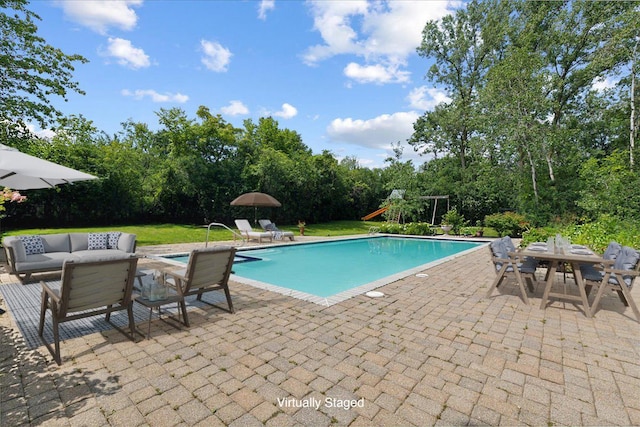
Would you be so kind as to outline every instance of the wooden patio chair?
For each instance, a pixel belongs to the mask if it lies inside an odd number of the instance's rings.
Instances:
[[[490,297],[494,289],[498,288],[506,278],[511,277],[515,278],[521,292],[523,300],[526,304],[529,304],[527,293],[522,280],[523,275],[528,276],[526,282],[530,291],[533,292],[533,283],[529,279],[536,281],[535,273],[537,268],[538,262],[535,260],[527,257],[521,258],[518,254],[510,238],[508,237],[497,239],[490,243],[489,248],[491,255],[491,259],[495,267],[496,277],[494,281],[487,291],[486,298]]]
[[[214,247],[194,250],[190,253],[189,260],[186,270],[176,271],[166,271],[167,278],[166,283],[175,287],[177,292],[181,297],[180,305],[185,326],[190,327],[184,298],[191,295],[197,295],[197,300],[202,301],[202,295],[210,291],[222,290],[225,294],[229,312],[233,314],[234,310],[229,289],[228,282],[234,260],[236,248],[227,246],[216,246]],[[217,305],[203,301],[208,304],[217,307]]]
[[[41,282],[42,290],[42,299],[39,326],[39,335],[57,363],[61,364],[59,329],[59,324],[70,321],[102,314],[106,314],[105,320],[110,323],[118,330],[134,341],[135,328],[132,305],[132,292],[138,259],[133,254],[129,257],[120,259],[100,260],[65,261],[62,272],[59,289],[49,283]],[[110,313],[127,309],[130,334],[110,322]],[[51,312],[54,348],[45,340],[43,335],[45,319],[47,310]]]
[[[603,274],[599,280],[593,280],[598,277],[584,277],[586,283],[598,286],[598,291],[591,307],[591,312],[592,316],[596,313],[604,291],[608,289],[616,291],[619,297],[625,306],[630,306],[638,322],[640,322],[640,312],[632,297],[630,292],[636,279],[640,274],[640,253],[633,248],[624,246],[612,263],[608,263],[604,265]]]

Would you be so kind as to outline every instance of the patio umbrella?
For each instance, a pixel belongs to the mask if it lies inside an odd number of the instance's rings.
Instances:
[[[254,224],[257,223],[257,207],[280,207],[281,203],[276,199],[268,194],[259,192],[249,192],[251,193],[246,193],[239,196],[230,203],[231,206],[254,206]]]
[[[53,187],[56,185],[86,180],[97,179],[95,176],[20,152],[17,149],[0,144],[0,187],[8,187],[15,190],[22,190],[46,188]]]

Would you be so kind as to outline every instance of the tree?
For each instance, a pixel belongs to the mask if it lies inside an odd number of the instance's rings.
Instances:
[[[72,80],[73,62],[86,63],[86,59],[79,55],[67,55],[60,50],[46,43],[45,39],[37,35],[38,28],[35,23],[40,17],[27,9],[28,2],[24,0],[0,0],[0,86],[0,121],[5,128],[5,137],[7,138],[26,129],[26,123],[31,120],[35,120],[44,128],[62,114],[52,106],[50,97],[55,96],[62,97],[66,102],[69,91],[85,94],[80,89],[78,83]]]
[[[428,113],[414,126],[415,131],[409,142],[417,149],[429,148],[429,143],[434,143],[437,148],[447,144],[449,151],[458,156],[462,170],[466,170],[466,160],[470,142],[475,130],[475,114],[477,91],[482,84],[492,56],[493,47],[482,38],[483,30],[487,13],[485,3],[473,0],[463,9],[458,10],[455,15],[447,15],[440,21],[429,21],[424,27],[422,44],[417,50],[420,56],[433,58],[435,62],[426,75],[436,83],[442,85],[452,99],[450,104],[432,113]],[[444,130],[448,141],[440,141],[439,129]]]

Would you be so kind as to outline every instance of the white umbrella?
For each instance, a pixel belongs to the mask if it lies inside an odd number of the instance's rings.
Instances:
[[[55,185],[87,180],[98,179],[95,176],[45,160],[23,153],[16,149],[0,144],[0,187],[7,187],[16,190],[21,190],[36,189],[54,187]]]

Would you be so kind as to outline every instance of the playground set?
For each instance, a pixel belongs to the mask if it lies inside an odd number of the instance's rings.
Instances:
[[[372,219],[388,211],[388,221],[397,223],[401,222],[403,216],[402,209],[395,201],[404,199],[405,190],[394,189],[385,201],[385,205],[379,209],[361,218],[362,220],[367,221]],[[450,208],[449,201],[449,195],[440,195],[438,196],[420,196],[419,199],[426,200],[432,200],[434,201],[432,213],[431,224],[435,224],[436,216],[438,205],[438,200],[447,200],[447,212]]]

